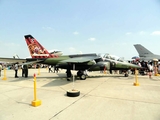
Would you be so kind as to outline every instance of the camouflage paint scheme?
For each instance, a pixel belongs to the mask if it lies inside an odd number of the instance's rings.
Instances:
[[[137,65],[135,65],[124,61],[120,61],[106,58],[108,57],[107,55],[103,57],[100,56],[94,53],[90,54],[86,54],[68,55],[63,55],[59,56],[57,55],[51,54],[36,40],[33,36],[29,35],[26,35],[24,36],[29,50],[32,58],[23,59],[5,58],[0,58],[0,61],[6,61],[6,62],[10,61],[23,62],[21,61],[26,62],[22,64],[26,64],[40,63],[44,64],[53,65],[59,68],[74,70],[82,71],[86,70],[91,71],[108,70],[127,70],[131,68],[141,68]],[[73,67],[73,63],[75,67],[74,69]]]

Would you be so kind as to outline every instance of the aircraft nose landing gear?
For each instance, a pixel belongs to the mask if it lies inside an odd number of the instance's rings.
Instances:
[[[124,76],[126,77],[130,76],[129,75],[128,71],[124,71]]]

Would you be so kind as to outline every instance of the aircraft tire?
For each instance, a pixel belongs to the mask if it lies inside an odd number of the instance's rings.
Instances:
[[[67,90],[67,96],[72,97],[76,97],[80,95],[80,91],[78,90]]]
[[[78,71],[77,74],[77,76],[81,76],[83,73],[80,71]]]
[[[86,79],[86,75],[84,74],[83,73],[80,77],[81,80],[85,80]]]

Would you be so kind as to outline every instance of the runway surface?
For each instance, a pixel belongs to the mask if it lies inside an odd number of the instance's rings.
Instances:
[[[29,77],[25,78],[21,77],[21,70],[18,71],[19,78],[14,78],[14,70],[6,70],[6,74],[7,80],[1,80],[4,76],[4,71],[2,71],[2,75],[0,81],[0,120],[160,120],[160,76],[152,76],[152,80],[147,76],[138,75],[138,82],[141,86],[134,86],[133,84],[135,81],[135,75],[130,75],[129,77],[125,77],[121,74],[105,74],[98,72],[89,72],[86,80],[81,80],[76,77],[74,83],[66,80],[65,70],[62,70],[58,73],[48,73],[48,70],[44,68],[45,69],[40,69],[40,75],[37,75],[37,99],[42,100],[42,105],[35,107],[31,105],[31,104],[34,99],[34,95],[33,74],[38,73],[38,69],[29,69]],[[66,91],[74,88],[80,91],[80,95],[77,97],[70,97],[66,96]],[[72,73],[76,76],[76,71]]]

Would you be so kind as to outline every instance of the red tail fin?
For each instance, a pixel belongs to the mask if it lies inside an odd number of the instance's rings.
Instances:
[[[34,58],[53,58],[58,57],[58,56],[51,54],[36,40],[33,36],[29,35],[26,35],[24,36],[29,50],[30,52],[31,57]]]

